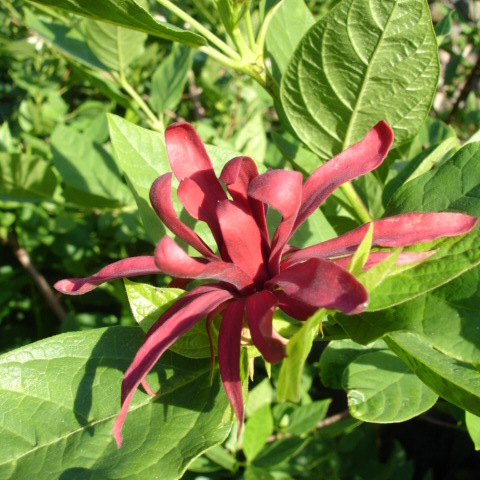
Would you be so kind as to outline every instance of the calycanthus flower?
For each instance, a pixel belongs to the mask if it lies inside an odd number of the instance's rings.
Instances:
[[[252,159],[243,155],[227,162],[218,180],[204,146],[192,126],[186,123],[175,123],[166,130],[166,146],[171,168],[179,183],[177,197],[191,216],[208,224],[218,247],[218,253],[213,252],[193,230],[179,220],[172,203],[171,172],[160,176],[152,185],[150,198],[153,208],[170,231],[198,251],[201,257],[191,257],[167,235],[159,241],[154,255],[129,258],[113,263],[88,278],[60,280],[54,287],[61,292],[74,295],[85,293],[112,279],[159,273],[167,274],[186,283],[191,280],[210,280],[190,290],[162,315],[148,333],[142,346],[124,376],[121,394],[121,410],[114,423],[113,432],[119,448],[122,440],[121,431],[133,395],[139,385],[152,394],[145,378],[159,358],[172,343],[206,316],[208,326],[216,315],[222,316],[218,339],[218,360],[222,382],[239,424],[243,423],[244,411],[239,368],[242,329],[248,327],[252,341],[267,362],[276,363],[285,357],[286,340],[274,330],[272,320],[276,307],[298,320],[304,320],[321,308],[336,309],[346,314],[362,313],[368,303],[368,295],[362,284],[345,269],[369,228],[367,224],[336,238],[302,249],[296,249],[288,244],[295,231],[328,197],[337,187],[378,167],[386,156],[393,140],[393,133],[387,122],[381,121],[368,132],[364,139],[322,165],[304,182],[301,174],[295,171],[273,170],[260,175]],[[468,232],[477,224],[477,218],[458,213],[409,213],[374,221],[372,246],[400,247]],[[266,208],[272,208],[282,215],[272,239],[268,234],[266,223]],[[433,253],[401,252],[397,263],[407,264],[421,260]],[[364,268],[369,268],[387,257],[389,252],[371,252]]]

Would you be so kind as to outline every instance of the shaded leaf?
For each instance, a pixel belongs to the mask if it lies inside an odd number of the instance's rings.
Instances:
[[[157,22],[149,13],[134,0],[124,0],[120,2],[113,0],[32,0],[37,3],[66,10],[66,11],[97,20],[105,21],[117,25],[137,30],[172,41],[176,41],[188,45],[196,47],[207,44],[205,39],[199,35],[181,29],[171,24]]]

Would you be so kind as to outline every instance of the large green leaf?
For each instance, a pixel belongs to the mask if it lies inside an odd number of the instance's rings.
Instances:
[[[447,161],[438,167],[413,179],[401,187],[394,195],[386,207],[385,216],[412,211],[441,211],[445,210],[458,211],[478,216],[480,212],[480,142],[474,142],[466,145]]]
[[[316,23],[302,39],[282,78],[281,93],[282,103],[289,120],[299,137],[322,158],[328,158],[361,139],[370,128],[383,118],[394,128],[396,145],[401,144],[416,134],[428,113],[436,86],[439,73],[437,46],[427,2],[423,0],[344,0]]]
[[[346,390],[348,395],[349,409],[352,416],[364,421],[380,423],[401,422],[409,419],[422,413],[434,405],[438,396],[429,388],[423,384],[399,358],[389,351],[385,343],[381,340],[366,346],[362,346],[350,340],[332,341],[321,355],[320,368],[322,383],[332,388],[342,388]]]
[[[37,3],[58,8],[93,19],[107,22],[124,27],[140,31],[176,42],[178,42],[195,47],[207,44],[205,40],[202,36],[183,30],[173,25],[156,21],[149,13],[134,0],[60,0],[31,0]]]
[[[364,353],[350,363],[344,371],[342,380],[343,388],[347,391],[350,414],[359,420],[380,423],[402,422],[412,418],[426,411],[434,405],[438,397],[434,392],[423,383],[419,379],[396,355],[387,350]]]
[[[102,63],[109,68],[116,71],[124,71],[129,64],[142,54],[147,36],[145,33],[94,20],[85,20],[85,34],[87,43],[91,50]]]
[[[54,131],[51,138],[51,143],[54,163],[66,184],[65,197],[69,200],[78,204],[96,207],[110,207],[133,204],[133,200],[129,190],[123,181],[121,174],[112,156],[100,145],[94,142],[89,138],[70,127],[59,125]]]
[[[57,187],[57,179],[50,165],[42,159],[36,156],[24,155],[17,153],[4,153],[0,152],[0,198],[4,200],[27,201],[31,202],[47,200],[52,200],[54,194]]]
[[[463,362],[480,364],[480,268],[476,267],[454,280],[441,287],[421,296],[390,309],[369,313],[365,313],[352,317],[341,316],[336,318],[351,338],[357,342],[366,344],[390,332],[406,330],[421,334],[440,351]]]
[[[39,480],[85,478],[103,480],[107,478],[125,479],[160,478],[167,480],[180,478],[191,461],[207,449],[222,442],[227,436],[231,426],[228,403],[217,374],[210,386],[210,361],[193,361],[169,352],[163,355],[148,380],[153,389],[161,392],[153,399],[139,390],[135,395],[123,431],[124,443],[118,451],[112,435],[112,423],[120,408],[120,386],[123,374],[141,344],[143,335],[138,327],[113,327],[84,332],[73,332],[53,337],[24,347],[0,357],[0,479],[27,478],[33,475]]]
[[[272,63],[272,69],[274,77],[279,81],[289,62],[299,42],[308,29],[314,24],[314,17],[306,5],[303,0],[283,0],[275,12],[272,18],[267,32],[266,41],[266,47]]]
[[[385,336],[385,340],[390,349],[404,361],[409,367],[423,382],[444,399],[476,415],[480,415],[480,374],[474,367],[469,364],[461,362],[446,355],[437,350],[421,336],[408,332],[396,332]]]

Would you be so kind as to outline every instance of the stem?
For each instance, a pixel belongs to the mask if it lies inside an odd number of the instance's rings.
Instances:
[[[271,21],[278,8],[279,8],[282,2],[280,2],[268,11],[266,15],[258,33],[256,43],[255,52],[263,57],[264,46],[267,32]]]
[[[340,186],[341,191],[346,197],[358,219],[364,223],[372,222],[372,218],[362,200],[358,194],[355,190],[351,182],[348,182]]]
[[[249,9],[247,9],[245,16],[246,30],[250,48],[255,51],[256,45],[253,29],[251,18],[251,14]]]
[[[149,125],[155,130],[161,132],[159,133],[164,133],[165,127],[164,129],[163,121],[156,116],[144,101],[141,97],[135,90],[128,82],[125,77],[122,70],[121,70],[119,75],[113,72],[112,73],[115,79],[119,82],[122,87],[131,97],[138,105],[141,109],[147,116]]]
[[[240,60],[240,55],[214,34],[181,9],[173,4],[168,0],[157,0],[157,2],[169,10],[176,15],[185,22],[189,23],[195,30],[201,34],[220,50],[224,52],[226,55],[232,59]]]
[[[37,269],[33,263],[27,251],[19,245],[17,238],[11,230],[8,234],[7,239],[8,243],[12,249],[17,259],[22,266],[29,274],[40,292],[58,319],[58,320],[63,321],[67,315],[67,313],[59,302],[45,278]]]

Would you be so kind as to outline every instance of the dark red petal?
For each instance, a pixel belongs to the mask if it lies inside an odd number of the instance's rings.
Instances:
[[[113,424],[113,434],[119,449],[122,441],[121,430],[127,414],[130,403],[137,388],[167,348],[177,339],[192,327],[212,310],[232,297],[231,292],[217,288],[198,296],[194,290],[181,299],[192,293],[189,303],[184,304],[182,309],[178,310],[172,315],[168,315],[170,311],[164,312],[168,320],[159,319],[161,326],[155,330],[152,335],[147,336],[144,343],[137,353],[132,363],[125,374],[122,384],[121,409]]]
[[[228,398],[237,418],[238,426],[238,433],[240,433],[244,419],[244,408],[242,390],[240,375],[240,346],[245,304],[244,299],[231,302],[224,313],[219,332],[218,343],[218,355],[220,375]]]
[[[192,279],[211,279],[229,283],[235,286],[239,291],[253,286],[253,281],[241,268],[234,264],[228,262],[224,262],[218,259],[212,260],[191,257],[169,237],[165,236],[158,243],[155,252],[155,261],[157,266],[162,272],[176,277]]]
[[[251,212],[259,227],[268,246],[269,242],[268,233],[265,216],[265,209],[263,203],[247,195],[248,188],[252,180],[259,175],[257,167],[251,158],[246,156],[242,156],[231,159],[225,166],[219,178],[221,182],[226,184],[227,189],[235,203],[240,206],[245,210]]]
[[[227,198],[223,189],[215,174],[210,160],[202,142],[191,125],[184,122],[179,122],[168,127],[165,134],[166,148],[172,171],[180,183],[186,181],[182,188],[182,197],[179,190],[179,197],[182,202],[188,197],[188,207],[184,204],[187,209],[197,210],[199,217],[194,217],[208,223],[211,228],[216,228],[215,213],[217,202]],[[197,188],[194,192],[190,182],[196,184]],[[191,203],[195,200],[196,206]]]
[[[273,293],[278,301],[278,307],[282,310],[288,315],[298,320],[306,320],[315,313],[318,309],[318,307],[313,306],[299,300],[288,295],[282,290],[275,290]]]
[[[339,186],[353,179],[372,171],[380,165],[387,154],[393,141],[393,131],[385,121],[379,121],[367,134],[361,141],[342,152],[316,169],[306,181],[303,187],[302,198],[302,204],[295,225],[294,230],[310,216],[328,197]]]
[[[329,261],[315,258],[288,268],[267,282],[266,285],[280,287],[285,293],[293,298],[317,308],[337,309],[347,314],[358,314],[366,308],[368,301],[368,295],[364,287],[353,275]]]
[[[279,170],[273,170],[265,173],[253,179],[248,190],[249,196],[265,203],[282,214],[282,219],[276,231],[272,240],[272,248],[269,260],[269,269],[272,275],[279,272],[280,259],[285,246],[291,236],[293,227],[295,222],[300,205],[302,192],[302,175],[298,172]]]
[[[177,191],[178,198],[189,214],[194,218],[206,222],[213,234],[219,249],[221,249],[223,243],[216,213],[216,207],[219,201],[223,201],[226,197],[222,189],[223,198],[219,199],[213,196],[211,198],[199,185],[199,184],[190,178],[186,178],[181,181]]]
[[[168,173],[157,178],[153,184],[150,191],[150,200],[153,207],[158,216],[171,232],[190,245],[207,258],[217,258],[210,249],[200,238],[194,231],[180,221],[173,207],[171,187],[171,180],[172,174]]]
[[[437,250],[432,251],[422,252],[401,252],[398,257],[396,262],[396,266],[407,265],[421,261],[435,254]],[[385,260],[392,255],[392,252],[371,252],[362,270],[368,270],[379,263]],[[329,260],[343,268],[347,268],[353,258],[353,254],[349,256]]]
[[[219,202],[217,209],[217,213],[225,247],[232,262],[239,266],[250,277],[254,279],[256,285],[260,285],[269,277],[265,265],[265,257],[263,247],[262,235],[254,218],[242,209],[229,200]]]
[[[124,259],[111,264],[103,268],[94,275],[84,278],[73,278],[60,280],[53,287],[62,293],[72,295],[81,295],[94,289],[98,286],[108,281],[121,278],[163,273],[157,267],[153,256],[138,256]]]
[[[246,316],[251,335],[253,342],[267,362],[272,363],[276,363],[282,360],[286,356],[285,347],[287,340],[280,336],[273,328],[272,320],[277,301],[276,297],[269,291],[264,290],[255,294],[248,296],[246,302]]]
[[[458,213],[418,213],[414,212],[373,221],[374,226],[372,246],[393,247],[409,246],[417,243],[431,241],[438,238],[454,236],[466,233],[473,229],[478,222],[478,218]],[[292,253],[282,264],[284,268],[310,258],[329,258],[344,255],[355,252],[368,230],[370,224],[366,224],[343,235],[310,247]]]

